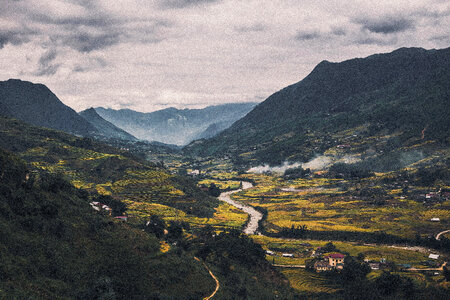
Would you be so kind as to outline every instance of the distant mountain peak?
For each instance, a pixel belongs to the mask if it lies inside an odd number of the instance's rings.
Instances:
[[[100,116],[95,109],[91,107],[79,113],[81,116],[96,128],[98,134],[103,138],[109,138],[126,140],[135,141],[138,139],[137,138],[125,131],[117,127]]]
[[[218,131],[213,131],[209,130],[207,135],[202,134],[212,123],[221,123],[220,131],[226,128],[249,112],[257,103],[235,103],[233,104],[227,104],[210,106],[200,109],[179,109],[172,107],[148,113],[139,112],[127,109],[117,110],[101,108],[96,108],[97,113],[106,120],[141,139],[151,141],[158,141],[168,144],[183,145],[188,143],[199,136],[210,136]]]

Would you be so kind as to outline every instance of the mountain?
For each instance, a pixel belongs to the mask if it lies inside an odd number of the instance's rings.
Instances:
[[[128,109],[117,110],[101,108],[96,108],[97,113],[106,120],[118,127],[132,134],[138,138],[151,141],[158,141],[168,144],[185,145],[200,135],[211,125],[215,123],[220,124],[221,128],[228,128],[232,123],[246,115],[257,103],[235,103],[215,106],[211,106],[201,109],[183,109],[169,108],[149,113],[144,113],[138,112]]]
[[[11,79],[7,81],[0,82],[0,115],[15,118],[34,125],[55,129],[70,133],[86,136],[96,132],[95,126],[93,126],[82,117],[78,115],[75,111],[62,103],[45,85],[28,82],[15,79]]]
[[[184,148],[185,152],[194,155],[225,155],[233,157],[236,161],[247,160],[247,162],[266,162],[273,165],[287,161],[306,161],[319,154],[346,149],[357,149],[360,153],[372,150],[377,141],[384,140],[384,145],[377,145],[378,149],[389,146],[399,147],[423,143],[424,141],[447,142],[450,129],[449,114],[450,84],[450,48],[438,50],[427,50],[419,48],[402,48],[390,53],[373,55],[365,58],[357,58],[338,63],[324,61],[317,65],[311,73],[301,81],[276,92],[229,128],[211,139],[196,141]]]
[[[202,132],[198,134],[195,138],[195,140],[198,139],[206,139],[211,138],[215,136],[226,129],[232,125],[227,122],[217,122],[219,123],[214,123],[210,125]]]
[[[95,127],[99,135],[102,137],[118,139],[132,141],[138,140],[133,136],[125,131],[117,127],[104,119],[96,112],[94,108],[89,108],[79,113],[83,118]]]

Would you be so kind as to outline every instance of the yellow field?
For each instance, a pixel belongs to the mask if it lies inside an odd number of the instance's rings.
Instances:
[[[430,207],[425,206],[421,203],[407,198],[405,199],[400,198],[398,189],[388,191],[389,198],[384,205],[376,206],[366,199],[356,196],[351,196],[338,186],[344,186],[346,181],[335,179],[318,178],[314,179],[298,179],[284,182],[281,178],[264,175],[247,174],[243,176],[257,181],[256,187],[233,195],[234,199],[250,205],[263,207],[268,210],[268,217],[266,221],[266,230],[276,232],[282,227],[286,227],[306,225],[309,230],[372,232],[378,232],[383,231],[389,234],[410,238],[414,238],[417,233],[433,235],[447,228],[445,222],[450,220],[450,201],[439,203],[437,202]],[[440,218],[442,222],[431,222],[430,219],[435,217]]]
[[[128,207],[128,215],[134,219],[134,222],[142,222],[150,219],[150,215],[157,215],[161,217],[166,221],[173,221],[171,220],[187,222],[192,226],[196,227],[206,225],[208,224],[215,227],[232,228],[240,229],[245,223],[247,221],[248,215],[226,203],[222,203],[217,207],[213,217],[211,218],[200,218],[187,214],[181,210],[160,204],[144,202],[139,202],[128,200],[124,200]]]

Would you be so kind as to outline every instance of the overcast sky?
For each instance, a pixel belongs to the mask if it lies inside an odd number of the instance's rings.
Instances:
[[[391,51],[400,47],[446,48],[450,46],[450,0],[387,0],[366,1],[350,0],[344,1],[322,0],[152,0],[0,0],[0,80],[15,78],[46,84],[63,102],[76,110],[99,106],[151,111],[172,106],[191,108],[230,102],[260,102],[281,88],[301,80],[322,60],[337,61]]]

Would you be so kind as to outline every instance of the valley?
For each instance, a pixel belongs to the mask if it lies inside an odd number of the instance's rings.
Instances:
[[[90,108],[78,114],[63,104],[46,86],[15,80],[0,83],[0,108],[10,107],[0,113],[0,237],[5,241],[0,248],[0,298],[138,299],[361,299],[371,294],[374,299],[445,299],[448,294],[450,274],[447,264],[450,258],[450,162],[448,106],[449,49],[433,50],[402,48],[392,52],[336,63],[322,62],[304,79],[275,93],[259,105],[254,103],[211,106],[204,109],[167,109],[149,113],[99,108]]]

